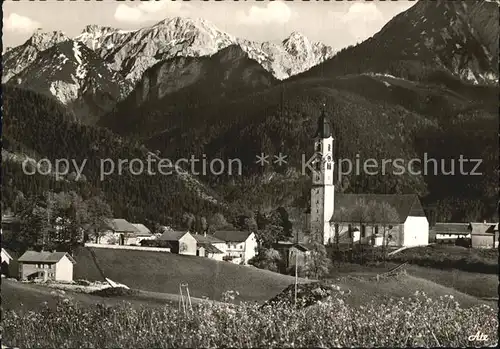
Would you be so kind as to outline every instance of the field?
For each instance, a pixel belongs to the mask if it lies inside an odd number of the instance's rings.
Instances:
[[[194,257],[152,252],[94,249],[97,261],[106,276],[135,289],[129,294],[106,297],[69,291],[59,292],[45,286],[2,280],[2,339],[5,344],[22,347],[124,347],[205,347],[338,347],[473,346],[492,345],[496,343],[498,302],[479,298],[494,297],[498,284],[493,275],[472,273],[456,270],[444,270],[408,265],[405,270],[390,276],[375,277],[395,265],[390,262],[385,265],[366,267],[346,264],[329,278],[339,289],[339,293],[305,309],[281,306],[270,307],[261,305],[293,283],[294,278],[262,270]],[[103,280],[89,249],[80,249],[76,255],[75,279]],[[178,289],[180,282],[188,282],[193,298],[193,311],[180,311]],[[471,342],[468,337],[479,332],[488,336],[485,342]],[[234,297],[226,298],[228,291],[239,291]],[[221,300],[225,302],[208,301],[204,297]]]
[[[154,252],[93,249],[98,264],[106,276],[132,288],[130,293],[106,297],[69,291],[61,292],[42,285],[28,284],[4,279],[2,283],[2,339],[5,344],[22,347],[58,347],[62,348],[85,347],[161,347],[165,348],[184,347],[236,347],[331,347],[484,346],[496,344],[498,323],[497,316],[498,309],[497,300],[498,279],[496,275],[466,272],[454,269],[438,269],[409,264],[401,271],[389,276],[379,275],[398,264],[392,261],[382,264],[367,266],[352,264],[337,265],[328,280],[338,287],[338,293],[310,307],[261,306],[265,302],[294,282],[294,278],[250,267],[246,267],[194,257]],[[75,279],[103,280],[89,250],[82,248],[76,252]],[[178,291],[180,282],[188,282],[193,300],[193,310],[180,311]],[[470,341],[469,337],[480,332],[489,338],[485,341]],[[226,297],[229,291],[239,291],[231,297]]]
[[[60,301],[55,308],[42,308],[35,312],[22,313],[4,310],[2,303],[2,339],[5,344],[22,347],[94,348],[99,347],[143,348],[156,347],[168,348],[183,347],[201,347],[205,348],[226,347],[244,348],[249,347],[364,347],[451,346],[496,345],[497,310],[486,305],[475,305],[468,308],[462,307],[454,296],[431,297],[418,290],[410,297],[401,298],[373,299],[359,306],[352,306],[346,300],[346,295],[340,291],[337,295],[309,308],[271,307],[260,307],[256,304],[200,303],[190,311],[179,311],[178,307],[168,304],[162,307],[136,307],[126,304],[108,308],[102,305],[83,305],[69,301]],[[479,331],[487,337],[486,341],[478,342],[469,341],[469,337]],[[408,294],[407,286],[415,286],[402,284],[397,292]],[[368,290],[369,283],[360,283],[360,287]],[[388,292],[396,292],[390,286]]]
[[[262,302],[272,297],[294,281],[293,277],[287,276],[248,266],[241,266],[225,262],[220,262],[201,257],[179,255],[159,252],[131,251],[93,248],[97,261],[106,276],[114,281],[124,284],[131,288],[148,291],[172,294],[179,294],[179,283],[188,283],[191,296],[199,298],[205,297],[215,300],[220,300],[225,291],[237,291],[243,300]],[[74,279],[85,279],[90,281],[103,280],[88,248],[80,248],[75,255],[76,262]]]
[[[153,292],[135,290],[134,294],[115,297],[102,297],[84,293],[68,291],[63,292],[41,285],[29,284],[8,280],[2,280],[2,310],[13,310],[20,313],[32,311],[39,311],[46,307],[55,309],[58,301],[65,298],[83,307],[88,307],[96,304],[100,304],[108,306],[115,306],[122,305],[126,303],[136,308],[141,306],[154,307],[162,306],[166,304],[173,304],[177,305],[180,297],[177,295]],[[196,298],[192,298],[193,303],[205,302],[206,300]]]

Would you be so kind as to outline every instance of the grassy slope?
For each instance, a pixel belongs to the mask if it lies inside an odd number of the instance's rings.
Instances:
[[[487,299],[498,298],[498,290],[499,282],[497,274],[474,273],[456,269],[443,269],[408,264],[404,268],[409,275],[432,282],[444,287],[455,290],[474,297]],[[372,265],[368,266],[364,265],[346,263],[341,265],[336,264],[330,275],[331,278],[339,278],[348,276],[352,276],[362,278],[373,278],[378,274],[382,274],[399,265],[399,263],[387,262],[386,264]]]
[[[351,290],[351,294],[347,301],[354,305],[358,305],[363,304],[372,300],[378,300],[383,301],[392,297],[409,297],[415,294],[416,291],[424,292],[432,298],[436,298],[446,295],[452,295],[462,306],[467,307],[479,304],[488,304],[492,307],[495,302],[489,301],[484,301],[472,296],[456,290],[452,288],[441,285],[423,278],[403,274],[401,275],[384,278],[378,281],[372,278],[365,278],[347,277],[341,278],[336,282],[343,288],[347,288]]]
[[[42,285],[29,284],[8,280],[2,280],[2,307],[6,310],[18,310],[25,311],[41,309],[45,301],[50,308],[56,307],[58,299],[67,298],[84,307],[96,304],[103,304],[109,306],[113,306],[121,304],[125,302],[129,303],[134,307],[148,306],[149,307],[156,307],[171,304],[177,306],[180,297],[177,295],[162,293],[143,291],[137,291],[137,294],[109,297],[103,297],[79,292],[65,291],[64,296],[56,295],[59,291]],[[192,298],[192,304],[206,301],[198,298]]]
[[[498,250],[492,249],[484,249],[466,248],[458,246],[453,246],[437,244],[433,244],[425,247],[417,247],[404,250],[389,257],[390,260],[399,263],[407,262],[418,265],[446,269],[460,269],[464,271],[498,275],[498,261],[499,255]]]
[[[294,281],[291,277],[249,267],[244,267],[197,257],[185,256],[155,252],[108,250],[103,249],[94,249],[100,265],[107,277],[137,289],[156,292],[178,294],[179,283],[187,281],[192,296],[219,300],[225,290],[237,290],[240,294],[239,299],[247,301],[263,301],[271,298]],[[371,299],[383,299],[387,297],[408,297],[417,290],[425,292],[432,296],[452,295],[464,305],[469,305],[481,302],[477,297],[494,297],[496,289],[493,276],[458,271],[436,270],[409,265],[407,275],[382,279],[377,282],[371,276],[386,270],[377,270],[373,273],[353,273],[356,277],[337,275],[336,279],[339,285],[352,291],[351,300],[353,304],[360,304]],[[91,280],[101,280],[100,275],[88,251],[82,248],[76,255],[78,263],[75,268],[75,278],[83,278]]]
[[[431,281],[436,283],[479,298],[498,298],[498,290],[499,282],[498,275],[491,274],[473,273],[455,269],[449,270],[444,270],[431,268],[427,268],[414,265],[411,265],[406,268],[409,274],[417,277]]]
[[[231,264],[227,262],[219,262],[204,258],[157,252],[131,251],[104,249],[92,249],[95,253],[99,264],[106,276],[115,281],[137,289],[164,293],[179,294],[179,283],[188,283],[191,296],[196,297],[206,297],[216,300],[221,299],[222,293],[229,290],[238,291],[241,299],[249,301],[264,301],[272,297],[294,281],[293,277],[283,275],[259,269]],[[75,266],[75,279],[103,280],[89,252],[85,247],[77,251],[75,258],[77,262]]]

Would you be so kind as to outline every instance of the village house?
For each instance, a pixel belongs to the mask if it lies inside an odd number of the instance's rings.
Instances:
[[[73,281],[73,265],[77,263],[67,252],[52,252],[44,251],[40,252],[32,251],[27,251],[18,259],[19,267],[19,280],[41,279],[45,281],[49,280],[58,281]]]
[[[100,244],[123,245],[137,245],[141,234],[140,230],[130,223],[124,219],[111,219],[101,231],[96,239],[96,243]]]
[[[438,243],[456,243],[460,239],[471,239],[470,228],[470,224],[466,223],[436,223],[430,231],[430,240],[434,240]]]
[[[253,232],[237,231],[216,231],[213,235],[220,240],[225,242],[224,248],[219,248],[225,252],[224,260],[237,264],[242,264],[247,265],[249,260],[255,256],[257,252],[257,240],[255,235]]]
[[[176,231],[170,230],[164,232],[157,240],[164,242],[167,242],[170,246],[172,253],[187,255],[197,255],[197,242],[193,235],[186,231]]]
[[[13,261],[13,257],[11,255],[6,249],[2,248],[1,249],[1,274],[6,276],[10,276],[11,272],[10,266]]]
[[[132,224],[138,231],[139,232],[135,233],[136,240],[135,244],[139,244],[144,240],[152,240],[157,239],[155,235],[151,233],[150,229],[148,228],[144,225],[140,223],[132,223]]]
[[[481,223],[470,223],[469,228],[471,239],[471,247],[476,248],[498,248],[499,234],[498,223],[488,223],[485,222]]]
[[[225,242],[211,235],[203,234],[192,234],[197,243],[197,250],[196,255],[198,256],[210,258],[215,260],[222,261],[225,254]]]
[[[311,246],[305,243],[300,244],[294,244],[289,250],[287,261],[287,268],[293,269],[296,264],[300,268],[304,267],[307,263],[307,259],[311,253]]]
[[[272,248],[278,251],[280,254],[284,263],[284,272],[295,274],[294,273],[295,266],[296,264],[300,271],[307,263],[307,261],[310,256],[313,249],[312,244],[304,243],[297,243],[289,241],[278,241],[272,245]]]

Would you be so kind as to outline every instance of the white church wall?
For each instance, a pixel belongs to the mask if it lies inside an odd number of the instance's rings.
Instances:
[[[403,246],[421,246],[428,245],[429,241],[429,225],[428,221],[426,217],[419,217],[409,216],[406,220],[404,224],[404,239]]]

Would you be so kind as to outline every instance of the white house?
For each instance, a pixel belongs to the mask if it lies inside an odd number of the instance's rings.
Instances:
[[[253,232],[237,231],[216,231],[214,234],[215,237],[225,242],[225,246],[221,249],[225,252],[224,260],[230,261],[234,263],[247,265],[249,260],[255,256],[257,252],[257,240],[255,235]]]
[[[73,265],[77,263],[67,252],[50,252],[44,251],[40,252],[32,251],[27,251],[18,259],[19,265],[19,276],[20,280],[29,279],[37,279],[61,281],[73,281]]]
[[[225,249],[226,245],[225,242],[211,235],[203,234],[192,234],[197,243],[197,251],[196,255],[198,256],[210,258],[215,260],[222,261],[225,254]]]
[[[104,244],[133,245],[139,244],[138,239],[138,235],[141,233],[140,230],[126,220],[124,219],[111,219],[106,226],[102,228],[100,232],[96,242],[100,244]]]
[[[152,240],[157,239],[155,235],[151,233],[150,229],[148,228],[144,225],[140,223],[132,223],[132,225],[136,228],[138,232],[134,234],[136,238],[136,244],[140,244],[141,241],[146,240]]]
[[[333,156],[334,152],[334,140],[329,120],[323,111],[318,121],[318,125],[314,140],[315,157],[312,163],[311,174],[312,180],[309,227],[309,236],[302,236],[299,241],[304,242],[315,240],[325,244],[330,244],[336,242],[336,236],[354,240],[358,242],[375,245],[381,245],[383,235],[389,238],[388,245],[399,246],[408,246],[427,245],[429,237],[429,224],[417,195],[413,194],[403,195],[381,194],[350,194],[336,193],[334,182],[335,177]],[[397,212],[397,217],[393,217],[394,222],[383,222],[363,215],[359,207],[370,203],[382,209],[390,204]]]
[[[471,234],[468,223],[436,223],[430,231],[430,236],[438,242],[450,242],[454,243],[458,239],[471,239]]]
[[[1,271],[2,275],[9,275],[9,270],[10,265],[13,260],[13,257],[3,248],[1,248]]]
[[[186,231],[165,231],[157,240],[168,242],[170,244],[171,252],[174,253],[188,255],[197,255],[197,242],[193,235]]]

